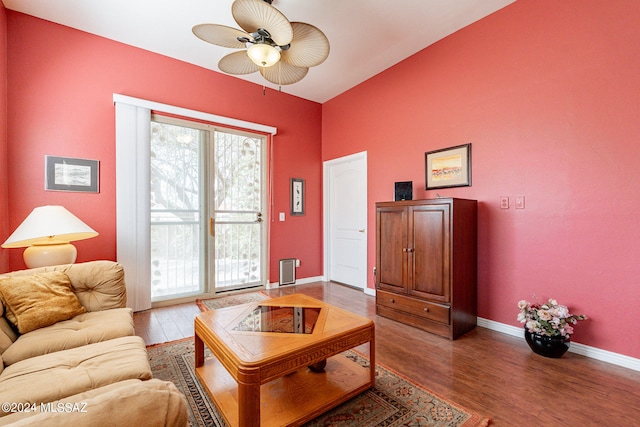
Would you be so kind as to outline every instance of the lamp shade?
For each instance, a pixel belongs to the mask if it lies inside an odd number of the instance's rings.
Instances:
[[[261,67],[271,67],[280,60],[281,55],[278,49],[268,44],[262,43],[258,43],[250,46],[247,53],[252,62]]]
[[[98,233],[62,206],[49,205],[35,208],[2,245],[3,248],[13,248],[26,247],[36,245],[49,245],[66,243],[95,237]]]

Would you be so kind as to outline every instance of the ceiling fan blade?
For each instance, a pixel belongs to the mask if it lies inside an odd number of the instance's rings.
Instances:
[[[238,29],[222,25],[214,24],[201,24],[193,27],[192,30],[197,37],[209,43],[224,47],[241,49],[246,47],[246,44],[237,40],[237,37],[248,37],[247,33]]]
[[[309,69],[305,67],[297,67],[282,61],[280,61],[273,66],[266,68],[260,68],[260,72],[263,77],[270,82],[279,85],[286,85],[295,83],[299,81],[307,75]]]
[[[246,51],[238,51],[227,55],[220,59],[218,66],[221,71],[230,74],[238,75],[249,74],[258,71],[259,67],[253,63],[247,55]]]
[[[293,36],[290,48],[281,52],[282,59],[289,64],[299,67],[311,67],[316,66],[325,61],[329,54],[330,46],[328,39],[323,32],[313,25],[299,22],[292,22]]]
[[[281,46],[289,44],[293,37],[293,30],[287,18],[279,11],[268,3],[263,0],[235,0],[232,6],[232,14],[235,20],[242,29],[249,33],[254,33],[260,28],[266,29],[270,34],[271,38],[276,44]]]

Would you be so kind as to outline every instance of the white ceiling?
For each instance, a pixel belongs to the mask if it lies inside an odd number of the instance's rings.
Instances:
[[[273,5],[292,21],[307,22],[320,28],[327,36],[332,46],[328,59],[321,65],[311,68],[307,76],[300,82],[282,87],[282,91],[306,99],[322,103],[357,85],[439,40],[511,3],[516,0],[274,0]],[[239,28],[231,16],[231,0],[2,0],[7,8],[174,58],[216,71],[219,58],[235,50],[211,45],[195,37],[190,30],[195,24],[214,23]],[[239,78],[278,89],[256,73]]]

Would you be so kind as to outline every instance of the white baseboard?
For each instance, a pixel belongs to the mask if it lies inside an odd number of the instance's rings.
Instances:
[[[315,277],[311,277],[299,279],[295,279],[295,283],[291,284],[283,285],[282,286],[296,285],[300,285],[310,283],[322,281],[324,280],[323,276],[317,276]],[[279,282],[269,282],[266,287],[267,289],[271,289],[280,287],[280,286]]]
[[[322,281],[323,280],[323,276],[318,276],[314,277],[310,277],[298,279],[296,279],[296,285],[306,284],[315,282]]]
[[[640,359],[635,358],[585,345],[578,343],[572,341],[568,351],[588,357],[609,363],[640,372]],[[477,322],[477,326],[483,327],[492,330],[524,339],[523,328],[509,325],[478,317]]]

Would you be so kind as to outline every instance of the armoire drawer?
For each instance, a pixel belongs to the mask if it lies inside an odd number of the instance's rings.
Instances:
[[[407,296],[401,295],[379,290],[377,290],[376,297],[376,303],[383,306],[394,309],[449,325],[450,321],[450,306],[439,304]]]

